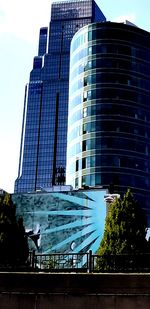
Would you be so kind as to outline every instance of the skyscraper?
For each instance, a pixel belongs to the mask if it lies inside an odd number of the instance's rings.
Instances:
[[[67,127],[68,107],[69,68],[70,52],[70,42],[73,36],[78,29],[94,21],[105,21],[105,17],[97,5],[94,0],[73,0],[69,1],[56,2],[52,4],[51,13],[51,20],[49,28],[41,28],[40,31],[38,55],[34,58],[33,65],[33,69],[30,74],[29,84],[26,86],[25,93],[23,118],[21,142],[18,177],[15,183],[15,192],[23,192],[34,191],[42,187],[48,187],[56,183],[56,171],[64,170],[66,166]]]
[[[145,207],[150,207],[149,203],[150,189],[150,33],[136,27],[119,23],[106,22],[89,25],[81,29],[75,34],[71,44],[69,101],[68,131],[67,168],[67,177],[66,182],[70,184],[75,188],[85,186],[94,186],[98,185],[113,190],[118,193],[124,193],[129,186]]]

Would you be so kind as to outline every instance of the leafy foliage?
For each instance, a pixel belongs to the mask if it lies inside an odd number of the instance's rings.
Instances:
[[[98,263],[99,263],[98,267],[102,266],[108,269],[109,267],[110,255],[124,254],[128,254],[132,255],[146,252],[147,250],[146,231],[147,233],[146,223],[146,219],[139,205],[135,200],[130,190],[129,189],[122,199],[120,198],[115,200],[114,202],[110,204],[109,210],[106,219],[105,226],[104,235],[97,253],[101,256]]]
[[[17,265],[24,264],[28,256],[28,245],[27,240],[25,235],[25,231],[22,218],[19,218],[17,221],[16,214],[16,210],[15,205],[14,205],[10,194],[5,193],[4,195],[0,196],[0,263],[4,265]]]

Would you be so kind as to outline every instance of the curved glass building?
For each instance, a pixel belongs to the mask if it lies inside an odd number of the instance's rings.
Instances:
[[[119,23],[106,22],[91,24],[79,30],[74,36],[71,45],[69,102],[68,133],[67,164],[67,183],[72,185],[74,188],[86,186],[101,186],[104,188],[108,188],[114,192],[124,193],[129,186],[139,199],[148,207],[149,202],[150,184],[150,33],[136,27]]]

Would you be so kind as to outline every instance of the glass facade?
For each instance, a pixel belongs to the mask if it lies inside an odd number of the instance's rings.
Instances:
[[[148,207],[149,205],[150,181],[150,73],[150,33],[136,27],[122,24],[107,22],[109,23],[97,23],[86,26],[78,31],[73,38],[71,45],[70,72],[69,101],[68,132],[67,163],[67,177],[66,182],[76,188],[85,186],[95,186],[99,185],[121,194],[126,191],[129,186],[139,199]]]
[[[30,78],[29,83],[26,87],[25,94],[21,143],[19,166],[18,177],[15,183],[15,192],[27,192],[34,191],[42,187],[48,187],[56,183],[56,172],[61,166],[65,171],[66,163],[67,131],[68,107],[69,72],[70,50],[70,42],[73,36],[78,29],[94,21],[104,21],[105,17],[93,0],[80,0],[76,1],[65,1],[53,3],[51,10],[51,20],[49,28],[44,27],[40,30],[38,54],[34,59],[33,64],[33,69],[30,74]]]

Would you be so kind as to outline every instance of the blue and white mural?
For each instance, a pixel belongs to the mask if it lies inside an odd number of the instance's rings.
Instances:
[[[13,200],[16,206],[17,215],[23,217],[25,229],[28,236],[30,250],[36,249],[39,252],[44,254],[51,253],[72,253],[70,252],[79,253],[86,252],[91,250],[96,253],[103,235],[106,215],[106,203],[104,200],[104,196],[107,192],[104,190],[88,190],[84,191],[79,191],[59,192],[31,194],[13,194]]]

